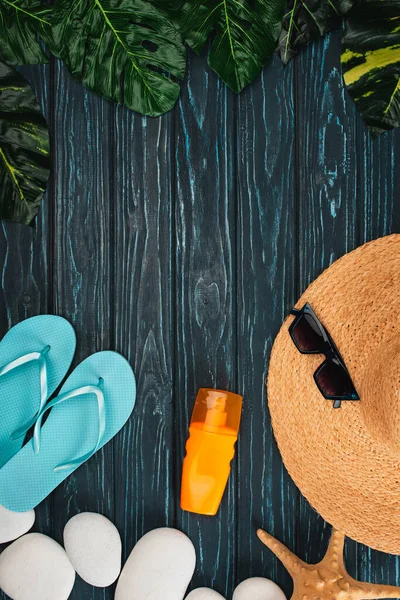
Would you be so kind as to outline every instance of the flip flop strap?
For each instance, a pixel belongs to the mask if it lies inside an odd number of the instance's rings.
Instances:
[[[24,355],[8,363],[0,368],[0,377],[5,375],[21,366],[25,365],[31,362],[38,361],[39,365],[40,381],[40,401],[39,408],[32,419],[12,433],[10,440],[15,440],[25,435],[36,421],[48,398],[48,388],[47,367],[46,356],[50,349],[49,344],[43,348],[41,352],[32,352]]]
[[[54,468],[55,472],[73,469],[80,465],[89,459],[98,449],[104,436],[106,426],[105,419],[105,411],[104,394],[102,390],[103,383],[103,379],[100,377],[98,385],[86,385],[64,393],[60,394],[45,406],[39,415],[35,424],[33,440],[34,451],[36,455],[40,449],[41,425],[45,413],[52,408],[68,400],[81,396],[95,394],[97,401],[99,427],[97,441],[95,447],[87,453],[67,463],[61,464]]]

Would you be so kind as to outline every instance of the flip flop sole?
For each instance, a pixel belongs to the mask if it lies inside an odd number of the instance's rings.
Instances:
[[[16,512],[24,512],[35,507],[78,467],[65,471],[54,471],[55,468],[89,452],[94,448],[98,437],[99,425],[97,402],[94,394],[74,397],[54,407],[42,428],[39,454],[34,454],[32,441],[26,444],[0,471],[0,504]],[[126,359],[113,351],[104,351],[90,356],[79,365],[67,380],[61,390],[60,394],[88,385],[98,385],[99,379],[103,379],[102,389],[104,394],[105,414],[105,431],[99,449],[114,437],[123,426],[131,414],[135,403],[136,387],[133,371]]]
[[[48,397],[52,394],[64,378],[71,364],[75,352],[76,342],[74,329],[64,318],[51,315],[42,315],[27,319],[16,325],[6,334],[0,343],[0,368],[28,353],[41,351],[47,346],[51,346],[46,355],[48,390]],[[13,440],[9,439],[12,434],[35,416],[40,404],[40,373],[38,363],[35,361],[19,367],[0,377],[0,468],[18,452],[23,445],[24,437]]]

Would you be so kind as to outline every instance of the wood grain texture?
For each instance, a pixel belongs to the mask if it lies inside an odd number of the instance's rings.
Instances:
[[[189,422],[198,387],[218,387],[235,391],[236,354],[235,285],[235,208],[236,198],[233,150],[234,146],[235,98],[208,68],[203,57],[191,57],[189,75],[177,110],[175,126],[176,172],[175,188],[176,198],[175,220],[176,234],[175,284],[176,288],[176,329],[174,404],[175,409],[176,493],[176,504],[179,504],[180,475]],[[227,491],[218,515],[212,518],[179,511],[177,523],[196,545],[197,567],[193,580],[194,587],[204,586],[212,587],[224,595],[231,592],[235,575],[236,548],[236,466],[234,463]]]
[[[237,174],[238,195],[237,252],[237,325],[239,389],[244,395],[244,408],[238,450],[239,471],[238,516],[238,565],[237,582],[252,576],[265,576],[271,578],[290,592],[290,581],[283,566],[260,542],[256,535],[257,527],[263,527],[290,546],[295,544],[297,491],[283,466],[272,432],[266,398],[265,382],[270,351],[276,334],[285,316],[295,301],[296,285],[296,176],[294,90],[293,84],[294,62],[285,68],[277,55],[272,63],[254,83],[240,95],[238,113]]]
[[[173,259],[173,165],[174,158],[173,113],[158,119],[143,118],[119,106],[114,115],[113,143],[115,182],[113,193],[114,217],[113,278],[113,343],[116,349],[127,357],[134,369],[137,382],[137,403],[131,418],[115,441],[115,521],[124,538],[124,557],[128,556],[137,540],[151,529],[174,524],[175,505],[174,498],[173,379],[174,340],[172,263]]]
[[[112,161],[110,154],[110,104],[88,92],[78,83],[73,80],[66,69],[57,61],[54,74],[54,115],[52,120],[54,177],[53,219],[54,223],[52,288],[54,312],[66,318],[74,325],[77,336],[77,348],[73,367],[94,352],[109,349],[111,333],[111,254],[113,246],[113,234],[111,218],[111,185]],[[55,508],[53,518],[56,540],[62,542],[63,529],[68,519],[79,512],[88,511],[99,512],[114,520],[114,474],[113,443],[109,443],[92,458],[72,474],[53,494]],[[103,590],[91,588],[78,577],[70,600],[88,598],[109,599],[113,597],[112,588]]]
[[[339,37],[337,33],[308,48],[284,69],[277,57],[239,97],[230,92],[206,66],[206,57],[191,54],[181,98],[174,111],[159,119],[144,118],[85,91],[59,63],[26,69],[50,122],[53,154],[53,175],[35,230],[7,223],[0,226],[0,334],[25,317],[50,312],[64,316],[74,324],[79,344],[74,365],[97,350],[112,348],[126,355],[135,370],[138,388],[136,409],[125,428],[112,442],[76,472],[38,508],[35,528],[60,540],[67,518],[83,510],[99,511],[115,522],[122,536],[124,559],[142,534],[158,526],[175,526],[185,531],[195,544],[198,561],[192,587],[211,586],[230,600],[235,584],[253,575],[273,578],[289,595],[292,583],[284,568],[254,535],[258,525],[268,530],[308,561],[316,561],[324,554],[330,530],[295,488],[283,465],[271,431],[264,384],[271,346],[283,319],[306,286],[338,257],[365,241],[400,230],[400,130],[372,139],[343,86],[339,64]],[[244,412],[237,453],[221,510],[215,518],[201,517],[179,510],[181,468],[189,421],[197,391],[200,386],[218,386],[244,395]],[[359,578],[399,585],[400,561],[347,540],[346,556],[349,572]],[[115,587],[102,591],[77,580],[71,600],[110,600]]]

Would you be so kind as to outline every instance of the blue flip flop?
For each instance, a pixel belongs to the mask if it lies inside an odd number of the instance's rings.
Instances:
[[[41,412],[36,422],[33,437],[19,452],[0,469],[0,504],[15,512],[25,512],[35,507],[57,487],[69,475],[116,435],[130,416],[135,403],[136,389],[134,374],[127,360],[116,352],[104,351],[90,356],[79,365],[66,381],[57,397],[50,401]],[[51,412],[43,426],[42,421],[45,414],[51,408]]]
[[[0,468],[10,460],[22,447],[24,440],[24,435],[35,422],[48,399],[63,380],[71,364],[75,351],[76,343],[75,332],[69,322],[59,316],[43,315],[26,319],[9,330],[0,343]]]

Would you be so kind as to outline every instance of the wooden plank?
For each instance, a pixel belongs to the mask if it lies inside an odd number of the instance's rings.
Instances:
[[[298,158],[299,238],[299,295],[327,267],[338,258],[358,245],[360,212],[358,195],[357,147],[356,142],[357,126],[356,111],[343,86],[340,68],[340,34],[336,32],[311,45],[298,57],[296,65]],[[300,497],[297,550],[301,558],[315,563],[325,552],[331,530],[304,499]],[[354,554],[348,552],[349,566],[353,567],[355,560]]]
[[[238,263],[237,295],[238,309],[238,357],[239,389],[244,393],[244,407],[239,446],[238,561],[237,583],[251,576],[263,576],[273,579],[289,594],[292,582],[282,564],[261,544],[256,535],[256,528],[263,527],[289,546],[293,546],[296,529],[296,511],[298,492],[283,466],[272,432],[266,401],[265,381],[271,347],[284,318],[294,303],[296,288],[296,176],[293,62],[285,69],[277,55],[254,83],[243,92],[239,99],[237,148],[238,152],[238,232],[237,241]]]
[[[150,530],[164,526],[173,526],[174,511],[173,408],[172,380],[173,372],[174,340],[172,311],[174,302],[172,275],[173,193],[172,189],[174,150],[172,113],[157,119],[143,117],[119,106],[115,116],[114,141],[115,154],[114,158],[115,186],[113,195],[115,227],[113,278],[115,282],[113,290],[113,328],[115,332],[114,347],[129,359],[134,369],[137,382],[137,401],[132,417],[115,442],[115,523],[123,535],[124,545],[124,558],[128,556],[137,540]]]
[[[23,320],[32,316],[48,313],[50,309],[50,297],[48,285],[50,264],[49,259],[50,254],[49,247],[50,224],[48,219],[51,199],[50,194],[46,192],[34,228],[3,221],[0,228],[0,270],[2,274],[1,281],[0,308],[0,338],[12,327]],[[47,119],[49,118],[49,65],[41,65],[22,69],[24,76],[29,80]],[[36,509],[36,520],[33,530],[52,536],[52,502],[49,498]],[[6,599],[5,594],[0,591],[0,600]]]
[[[110,348],[111,299],[110,290],[111,273],[110,268],[113,233],[110,219],[112,198],[111,193],[111,176],[109,155],[110,141],[110,104],[84,89],[80,83],[73,81],[65,67],[57,62],[54,75],[53,155],[54,173],[54,207],[53,270],[52,287],[54,312],[68,319],[74,325],[77,336],[77,348],[74,367],[93,352]],[[54,493],[54,527],[55,539],[61,543],[63,529],[69,518],[82,511],[99,512],[114,520],[114,489],[113,444],[109,443],[91,459],[72,474]],[[70,600],[77,600],[88,596],[88,585],[78,577]],[[90,597],[94,600],[113,598],[112,587],[105,590],[93,588]]]
[[[176,463],[176,493],[180,487],[181,469],[190,418],[197,392],[199,387],[218,387],[238,392],[236,379],[235,306],[235,192],[233,162],[235,109],[234,96],[207,66],[205,56],[198,57],[190,54],[189,73],[176,114],[175,131],[176,163],[176,260],[175,264],[176,304],[176,338],[174,402],[176,430],[175,435]],[[236,468],[234,464],[225,496],[217,516],[210,518],[178,510],[178,524],[194,542],[197,554],[197,568],[193,580],[193,587],[208,586],[225,595],[230,595],[235,577],[237,504],[236,493]]]
[[[400,233],[400,173],[399,169],[400,157],[400,131],[398,130],[383,134],[378,137],[373,137],[359,117],[359,138],[358,147],[360,171],[360,205],[362,209],[362,224],[361,243],[392,233]]]

